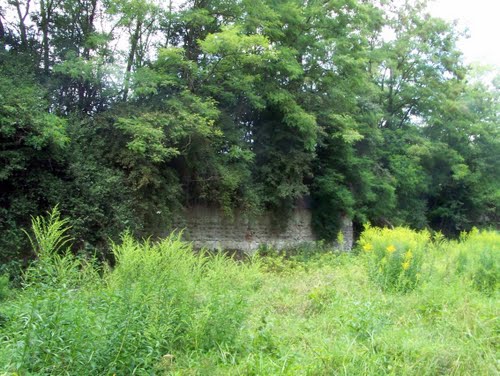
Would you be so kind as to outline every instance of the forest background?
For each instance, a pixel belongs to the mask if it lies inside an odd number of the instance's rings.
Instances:
[[[229,217],[235,208],[252,215],[269,209],[282,224],[301,197],[311,196],[314,227],[319,237],[329,240],[336,238],[341,216],[351,217],[358,228],[365,222],[383,226],[407,225],[417,229],[430,228],[453,236],[474,226],[499,228],[498,204],[500,200],[499,75],[465,64],[456,42],[464,35],[454,25],[428,14],[426,2],[365,1],[361,0],[191,0],[181,4],[157,0],[1,0],[0,5],[0,262],[4,268],[27,261],[33,256],[22,229],[29,226],[30,218],[58,205],[63,215],[71,220],[76,249],[108,258],[106,243],[128,229],[137,236],[160,236],[181,208],[200,203],[220,207]]]

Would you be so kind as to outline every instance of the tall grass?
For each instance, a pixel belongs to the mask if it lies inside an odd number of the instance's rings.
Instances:
[[[498,233],[493,231],[481,231],[474,229],[469,233],[463,233],[457,246],[458,255],[456,259],[456,272],[465,276],[476,289],[485,293],[491,294],[498,290],[500,286],[500,237]]]
[[[220,348],[232,349],[249,308],[244,297],[258,286],[259,272],[253,264],[240,265],[227,258],[194,253],[188,244],[181,241],[178,235],[173,235],[159,243],[137,242],[128,235],[124,235],[121,243],[113,246],[117,265],[112,269],[97,266],[93,261],[79,258],[64,250],[67,223],[61,220],[56,210],[43,219],[33,219],[33,244],[41,258],[26,271],[24,289],[2,307],[2,314],[6,319],[0,330],[0,369],[6,372],[16,372],[22,374],[149,374],[168,370],[172,362],[164,359],[173,359],[180,354],[216,351]]]
[[[316,254],[309,248],[291,255],[273,254],[240,264],[220,255],[196,254],[175,234],[161,242],[137,241],[127,234],[112,248],[117,264],[111,268],[72,255],[56,236],[64,236],[68,223],[62,223],[57,213],[52,213],[44,221],[34,220],[33,246],[44,254],[24,275],[24,289],[7,293],[0,307],[0,373],[87,375],[91,374],[242,375],[499,375],[498,351],[500,321],[499,286],[500,235],[496,232],[476,231],[463,235],[459,241],[448,241],[441,236],[399,228],[393,230],[368,228],[358,243],[359,252],[336,253],[322,245]]]

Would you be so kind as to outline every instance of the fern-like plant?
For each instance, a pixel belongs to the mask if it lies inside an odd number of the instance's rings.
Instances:
[[[31,218],[33,237],[26,231],[24,231],[28,237],[32,248],[40,260],[41,259],[45,259],[59,252],[70,243],[71,239],[67,232],[71,227],[68,219],[62,219],[57,204],[52,210],[48,212],[46,217],[39,216]]]

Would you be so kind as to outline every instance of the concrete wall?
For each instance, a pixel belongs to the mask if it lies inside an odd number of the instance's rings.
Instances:
[[[201,206],[197,206],[185,209],[184,214],[175,220],[174,229],[184,229],[184,239],[192,241],[195,248],[238,250],[248,253],[252,253],[262,244],[267,244],[279,249],[290,247],[317,240],[312,230],[310,209],[304,208],[299,208],[294,211],[286,226],[279,228],[274,225],[270,213],[265,213],[256,217],[250,217],[241,212],[236,211],[232,218],[222,213],[219,209]],[[352,221],[344,220],[343,229],[344,239],[343,250],[351,250],[353,239]]]

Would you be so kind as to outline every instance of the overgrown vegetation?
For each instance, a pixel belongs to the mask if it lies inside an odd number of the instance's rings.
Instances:
[[[108,260],[113,257],[106,244],[128,229],[137,237],[162,235],[179,208],[201,203],[217,206],[229,215],[235,207],[249,215],[271,209],[283,224],[294,205],[306,195],[312,198],[315,228],[321,239],[335,240],[342,215],[354,219],[358,227],[367,222],[384,226],[409,225],[418,229],[429,228],[454,236],[473,227],[498,226],[500,164],[498,76],[488,83],[485,78],[496,74],[464,65],[456,44],[462,34],[454,26],[427,14],[425,1],[415,1],[189,0],[185,1],[143,0],[0,0],[0,252],[1,271],[26,266],[34,255],[21,230],[29,225],[27,219],[59,204],[60,210],[71,220],[74,249]]]
[[[67,224],[54,210],[47,219],[33,219],[34,244],[39,257],[25,272],[22,290],[2,305],[1,314],[4,319],[0,332],[0,363],[2,371],[36,374],[141,374],[169,369],[170,355],[176,356],[224,351],[234,352],[240,327],[249,314],[249,302],[243,297],[251,295],[258,288],[262,278],[256,263],[239,264],[221,255],[194,254],[189,245],[180,241],[180,235],[173,235],[159,243],[137,242],[125,233],[120,243],[113,246],[116,264],[113,269],[98,265],[95,260],[76,257],[63,247]]]
[[[196,254],[175,234],[160,242],[136,241],[127,233],[112,247],[117,262],[113,268],[69,253],[67,241],[68,225],[54,209],[46,218],[33,218],[32,242],[39,257],[24,273],[22,289],[13,289],[7,294],[4,278],[0,280],[0,364],[0,372],[18,374],[151,374],[272,375],[321,374],[493,375],[499,372],[497,357],[499,316],[500,236],[497,232],[474,230],[451,242],[439,234],[418,233],[405,228],[388,229],[366,228],[354,253],[335,253],[325,247],[297,249],[292,256],[276,256],[272,249],[245,262],[237,262],[220,255]]]
[[[387,290],[407,291],[415,288],[420,281],[423,261],[430,242],[430,234],[425,231],[418,233],[406,228],[385,229],[366,227],[359,241],[362,246],[363,251],[367,254],[370,276],[382,289]]]

